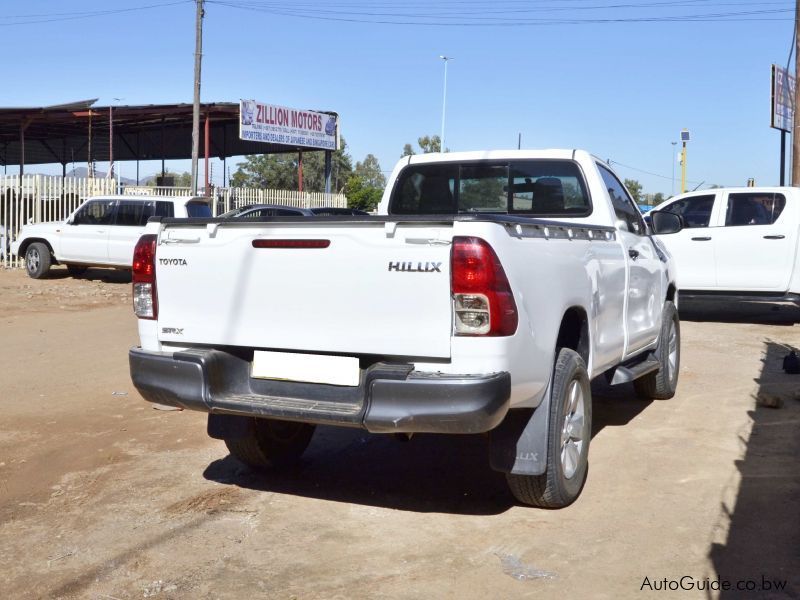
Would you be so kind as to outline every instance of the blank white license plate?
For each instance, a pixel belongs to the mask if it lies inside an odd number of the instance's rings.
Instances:
[[[251,378],[270,379],[338,385],[343,386],[358,386],[360,379],[359,360],[354,357],[330,356],[308,354],[262,351],[255,351],[251,369]]]

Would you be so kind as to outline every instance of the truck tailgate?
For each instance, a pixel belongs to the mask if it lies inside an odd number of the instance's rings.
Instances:
[[[329,353],[368,354],[444,358],[450,357],[451,315],[450,280],[450,250],[451,226],[443,224],[385,224],[381,222],[317,222],[305,219],[296,223],[228,223],[205,225],[165,225],[158,241],[156,267],[160,341]],[[328,240],[328,247],[287,247],[300,240]]]

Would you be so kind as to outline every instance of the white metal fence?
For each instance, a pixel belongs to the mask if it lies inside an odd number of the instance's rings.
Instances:
[[[117,193],[119,183],[112,179],[88,178],[69,178],[33,174],[29,175],[0,175],[0,267],[21,267],[23,260],[10,256],[10,242],[14,240],[23,224],[63,220],[89,197]],[[333,207],[347,207],[347,200],[344,194],[332,194],[236,187],[232,188],[214,188],[212,192],[212,211],[215,216],[232,209],[251,204],[278,204],[304,208],[328,206]],[[124,186],[121,193],[129,195],[191,196],[191,188],[185,187]]]

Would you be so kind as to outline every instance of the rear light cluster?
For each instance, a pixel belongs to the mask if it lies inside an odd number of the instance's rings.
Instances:
[[[509,283],[504,270],[496,254],[489,244],[482,239],[474,237],[454,237],[451,254],[451,287],[454,306],[454,335],[471,336],[510,336],[516,331],[518,323],[517,309]]]
[[[134,249],[132,270],[133,292],[133,305],[136,316],[142,319],[156,319],[158,314],[156,287],[155,258],[157,239],[157,235],[149,234],[141,236]]]

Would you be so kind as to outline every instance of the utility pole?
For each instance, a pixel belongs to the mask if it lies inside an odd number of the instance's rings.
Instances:
[[[800,61],[797,54],[800,49],[800,16],[800,0],[796,1],[795,28],[795,85],[794,94],[792,99],[793,107],[792,150],[792,171],[791,173],[793,186],[800,186],[800,134],[800,120],[797,115],[798,104],[800,101],[800,85],[798,85],[800,74]]]
[[[193,110],[192,141],[191,193],[195,194],[197,187],[198,164],[199,152],[199,132],[200,110],[201,69],[202,49],[202,22],[204,15],[204,0],[196,0],[196,40],[194,70],[194,87]]]

